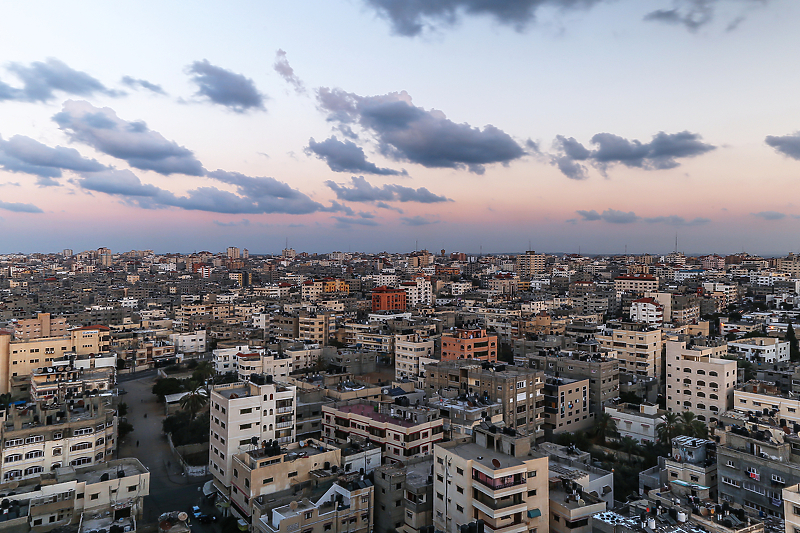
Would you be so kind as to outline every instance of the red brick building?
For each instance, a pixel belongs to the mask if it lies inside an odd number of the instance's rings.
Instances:
[[[381,286],[372,290],[372,312],[385,311],[405,311],[407,298],[406,291],[402,289],[390,288],[386,286]]]

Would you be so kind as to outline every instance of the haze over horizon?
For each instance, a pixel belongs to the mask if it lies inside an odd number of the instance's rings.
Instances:
[[[681,252],[783,255],[798,248],[800,153],[800,75],[790,52],[799,45],[800,3],[781,0],[501,0],[488,4],[467,0],[352,0],[337,2],[310,0],[301,4],[232,2],[221,5],[168,5],[146,1],[130,6],[91,2],[76,6],[55,2],[9,5],[0,27],[3,60],[0,64],[0,253],[108,248],[184,252],[245,247],[255,254],[280,252],[287,238],[291,247],[307,252],[438,250],[493,253],[527,249],[608,254],[669,253],[678,233]]]

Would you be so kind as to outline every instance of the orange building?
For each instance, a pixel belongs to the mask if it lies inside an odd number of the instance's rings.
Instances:
[[[381,286],[372,290],[372,312],[385,311],[406,311],[406,291],[402,289],[390,288],[386,286]]]
[[[459,329],[454,332],[443,334],[441,338],[441,361],[461,359],[478,359],[487,361],[496,362],[497,360],[498,339],[496,335],[487,335],[486,329]]]

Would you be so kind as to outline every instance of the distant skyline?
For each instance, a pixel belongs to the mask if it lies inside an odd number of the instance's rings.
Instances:
[[[278,253],[286,241],[298,251],[412,251],[417,241],[419,249],[493,253],[527,249],[592,254],[668,254],[678,233],[680,250],[689,253],[749,253],[776,256],[799,250],[800,208],[800,74],[792,53],[800,44],[800,3],[785,0],[498,0],[488,4],[471,0],[327,0],[166,4],[146,0],[131,6],[99,2],[10,4],[0,25],[0,252],[54,252],[63,249],[153,249],[159,253],[246,247],[254,253]]]

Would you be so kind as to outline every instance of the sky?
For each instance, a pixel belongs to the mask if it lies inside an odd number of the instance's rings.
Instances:
[[[492,253],[536,251],[594,254],[667,253],[677,247],[686,254],[747,252],[773,256],[796,251],[800,219],[800,69],[793,53],[800,48],[800,3],[790,0],[355,0],[149,2],[129,4],[101,2],[15,2],[4,7],[0,37],[0,253],[97,249],[152,249],[159,253],[248,248],[251,253],[278,253],[286,244],[299,251],[405,252],[420,249]]]

